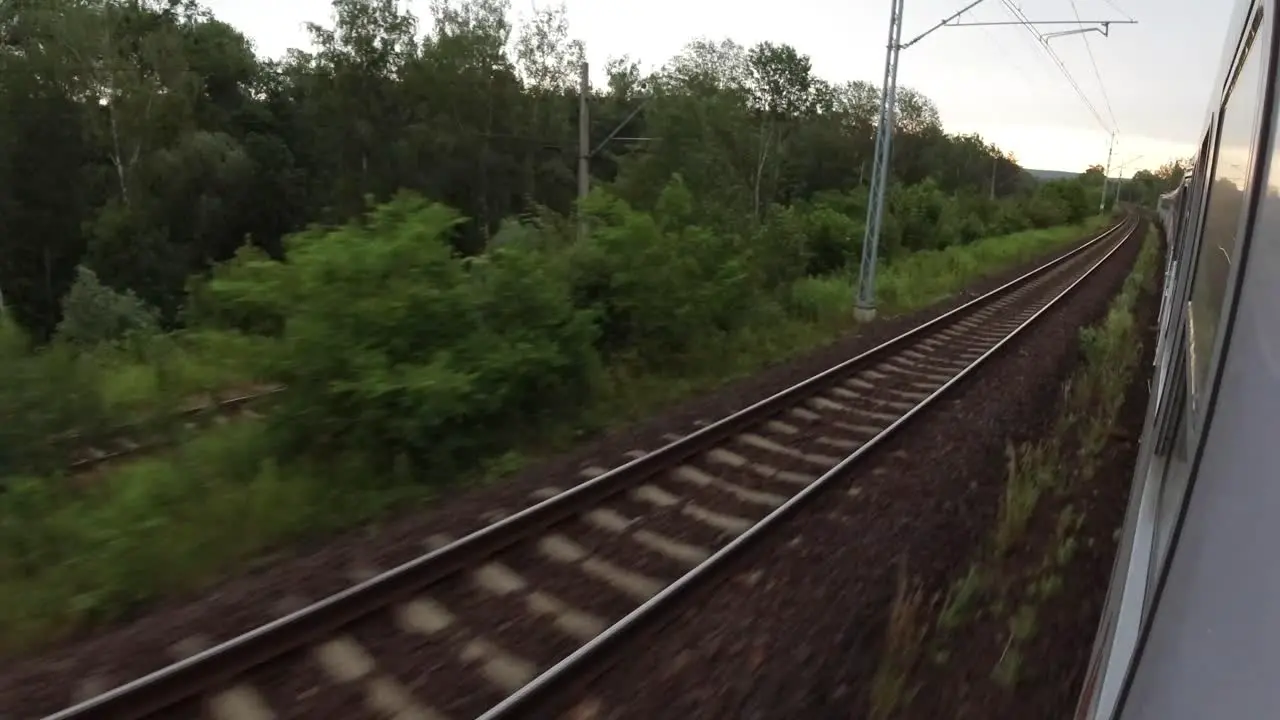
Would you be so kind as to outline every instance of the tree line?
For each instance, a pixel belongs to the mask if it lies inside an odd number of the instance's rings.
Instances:
[[[308,24],[313,49],[274,59],[258,56],[246,36],[192,0],[8,0],[0,5],[0,293],[13,316],[38,339],[49,338],[61,321],[69,289],[85,267],[103,286],[134,294],[169,325],[180,322],[190,278],[231,257],[246,242],[280,259],[286,236],[313,223],[340,224],[406,188],[459,210],[464,220],[449,227],[449,244],[468,257],[486,252],[503,220],[575,212],[579,65],[585,49],[571,34],[564,8],[542,9],[516,28],[508,0],[437,0],[421,21],[393,0],[334,0],[329,24]],[[587,99],[593,143],[615,134],[589,161],[593,183],[637,209],[651,210],[675,175],[696,201],[698,223],[727,232],[756,234],[789,211],[810,215],[816,206],[836,210],[843,218],[827,246],[811,248],[806,272],[835,271],[858,252],[880,92],[866,81],[832,82],[814,76],[808,56],[786,44],[695,41],[651,75],[626,56],[609,61],[605,86],[592,88]],[[1086,183],[1058,182],[1037,187],[1011,156],[974,135],[947,134],[932,102],[908,88],[899,94],[886,255],[968,241],[989,234],[1079,220],[1099,195]]]

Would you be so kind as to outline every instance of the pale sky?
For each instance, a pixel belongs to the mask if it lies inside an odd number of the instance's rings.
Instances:
[[[1234,0],[1012,0],[1032,20],[1095,20],[1137,19],[1137,25],[1111,25],[1110,38],[1091,31],[1086,36],[1106,93],[1105,98],[1081,35],[1054,39],[1051,45],[1107,125],[1119,128],[1111,175],[1153,168],[1174,157],[1191,156],[1203,123]],[[898,82],[921,91],[936,103],[948,132],[979,132],[986,140],[1014,153],[1023,167],[1078,171],[1107,159],[1109,135],[1026,28],[1014,26],[942,28],[902,53]],[[766,40],[791,44],[812,58],[815,73],[829,81],[864,80],[879,84],[882,79],[890,0],[793,0],[769,5],[743,0],[566,0],[571,35],[585,42],[594,77],[609,57],[629,55],[649,70],[663,64],[693,38],[732,39],[744,45]],[[261,55],[280,56],[290,47],[308,47],[305,20],[331,25],[329,0],[205,0],[215,15],[249,35]],[[905,0],[904,42],[966,5],[971,0]],[[985,0],[962,18],[972,22],[1009,21],[1012,17],[999,0]],[[407,0],[408,8],[427,26],[429,0]],[[535,6],[532,0],[512,0],[516,20]],[[1047,32],[1076,26],[1042,26]]]

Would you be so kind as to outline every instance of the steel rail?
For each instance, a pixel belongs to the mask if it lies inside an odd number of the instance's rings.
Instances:
[[[552,716],[566,708],[549,709],[545,706],[570,685],[583,682],[607,669],[605,656],[642,631],[660,623],[666,611],[698,586],[709,580],[715,572],[832,483],[845,476],[854,464],[972,372],[1059,302],[1113,255],[1131,238],[1138,225],[1135,221],[1120,242],[1039,310],[886,428],[855,450],[839,463],[710,556],[588,642],[477,718],[483,720]],[[572,699],[561,697],[561,702],[567,704]]]
[[[988,302],[1080,255],[1128,226],[1136,226],[1132,218],[1126,218],[1071,251],[902,334],[668,444],[405,563],[231,639],[48,716],[44,720],[133,719],[155,714],[274,658],[318,640],[340,627],[396,602],[522,540],[535,531],[572,517],[585,505],[596,504],[734,434],[740,428],[787,407],[863,363],[932,330],[948,320]],[[485,717],[509,717],[519,706],[557,688],[567,673],[578,669],[585,658],[594,657],[602,645],[615,643],[619,635],[629,634],[639,619],[654,614],[654,600],[682,592],[693,582],[687,574],[625,618],[486,713]],[[859,450],[716,553],[706,563],[722,564],[726,556],[760,533],[758,528],[796,507],[799,498],[807,498],[863,452]],[[863,447],[868,448],[919,410],[919,405]],[[972,365],[942,388],[950,388]],[[989,356],[994,348],[983,354],[977,362]],[[930,394],[926,404],[942,390]]]
[[[73,445],[67,449],[71,452],[131,439],[129,432],[143,430],[155,424],[176,422],[207,413],[223,413],[254,401],[269,397],[283,392],[285,387],[277,387],[264,391],[243,394],[147,419],[124,424],[96,433],[86,433],[72,432],[57,436],[49,443],[55,447],[71,445],[74,441],[80,441],[79,445]],[[140,443],[135,447],[107,452],[101,455],[80,458],[67,463],[66,468],[72,472],[82,472],[101,464],[171,444],[169,439],[161,442]]]
[[[201,405],[190,407],[145,419],[128,422],[97,432],[67,431],[48,437],[48,443],[56,444],[88,438],[107,436],[111,434],[123,433],[161,419],[179,419],[226,407],[232,407],[283,392],[286,388],[282,385],[260,392],[251,392]]]

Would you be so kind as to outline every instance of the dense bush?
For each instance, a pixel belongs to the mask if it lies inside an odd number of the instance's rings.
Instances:
[[[159,329],[159,313],[136,296],[132,291],[118,292],[101,284],[93,271],[81,265],[77,270],[77,277],[63,302],[63,318],[56,331],[56,338],[73,345],[89,348],[103,343],[123,340],[130,334],[151,334]]]
[[[634,207],[609,186],[597,188],[578,209],[588,233],[580,238],[574,218],[543,208],[532,216],[503,223],[484,254],[464,256],[453,247],[454,230],[467,220],[454,210],[407,193],[342,226],[318,226],[287,238],[277,259],[248,244],[206,276],[191,279],[183,317],[189,329],[176,336],[157,334],[157,313],[130,292],[113,291],[83,267],[67,298],[54,344],[32,355],[24,340],[12,346],[4,362],[14,380],[1,399],[7,416],[32,418],[9,426],[1,440],[10,470],[38,471],[51,465],[40,439],[72,427],[95,428],[109,411],[163,410],[155,401],[260,377],[293,387],[273,419],[282,448],[295,453],[325,448],[443,472],[470,466],[482,455],[524,443],[530,434],[582,423],[606,366],[611,373],[695,374],[723,348],[781,322],[827,322],[848,312],[862,240],[866,191],[823,192],[788,206],[771,205],[760,224],[729,222],[699,203],[681,175],[675,173],[645,208]],[[1084,212],[1088,190],[1082,181],[1051,183],[1024,197],[999,199],[946,191],[930,181],[892,188],[882,234],[881,261],[915,279],[881,272],[879,294],[890,309],[955,289],[954,281],[928,282],[915,270],[929,253],[965,247],[987,233],[1062,224]],[[944,253],[943,277],[970,277],[986,264],[964,253]]]
[[[4,315],[0,315],[0,366],[5,374],[0,386],[0,486],[6,476],[22,471],[56,469],[63,458],[49,442],[57,435],[72,430],[86,431],[96,426],[104,415],[96,385],[100,379],[94,366],[64,344],[32,351],[29,340],[17,325]]]
[[[480,458],[584,421],[606,368],[679,375],[708,360],[708,349],[728,345],[770,324],[825,322],[848,315],[862,223],[841,211],[865,205],[865,200],[836,194],[772,211],[755,232],[699,225],[694,198],[678,174],[660,191],[649,212],[635,208],[606,188],[597,188],[580,207],[587,234],[550,212],[537,222],[508,222],[488,253],[463,258],[449,244],[450,233],[465,219],[450,208],[407,193],[340,227],[317,227],[286,239],[284,262],[247,248],[193,288],[190,321],[219,331],[251,334],[266,343],[258,371],[291,387],[271,419],[284,449],[295,453],[336,452],[366,454],[385,470],[397,462],[440,478],[474,465]],[[987,263],[958,250],[988,223],[1007,222],[1019,208],[1011,203],[947,198],[935,185],[927,183],[897,191],[882,283],[891,309],[932,293],[950,293]],[[1043,247],[1030,239],[1022,250],[1005,248],[995,260],[1018,259]],[[910,288],[891,270],[900,263],[914,279]],[[923,244],[935,250],[906,252]]]
[[[267,363],[268,371],[292,390],[272,417],[288,449],[313,451],[338,450],[367,451],[381,465],[406,460],[442,472],[458,469],[460,460],[515,443],[538,428],[541,422],[585,401],[599,363],[593,343],[597,332],[590,313],[574,306],[566,266],[547,262],[538,250],[512,245],[473,259],[459,258],[447,244],[448,234],[462,219],[450,208],[405,195],[373,210],[364,218],[337,229],[314,229],[289,239],[287,264],[264,258],[243,259],[210,282],[206,298],[238,312],[251,307],[283,322]]]
[[[711,335],[736,329],[752,302],[751,293],[757,287],[749,254],[731,237],[697,225],[685,224],[691,201],[678,177],[664,190],[654,213],[639,212],[607,192],[595,192],[583,209],[590,223],[590,235],[568,253],[575,303],[595,317],[600,329],[599,351],[607,360],[628,357],[650,366],[660,365]]]

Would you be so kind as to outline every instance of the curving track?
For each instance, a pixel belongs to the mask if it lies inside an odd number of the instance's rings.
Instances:
[[[1131,217],[1077,250],[897,338],[754,405],[613,469],[585,467],[581,476],[535,493],[542,502],[460,539],[430,537],[426,555],[215,647],[205,648],[196,637],[177,651],[187,658],[50,716],[56,718],[212,717],[221,720],[265,720],[278,717],[510,718],[551,717],[565,709],[578,685],[603,666],[625,640],[655,623],[694,586],[710,579],[724,562],[805,502],[856,475],[864,455],[949,389],[1085,279],[1135,233],[1136,219]]]

